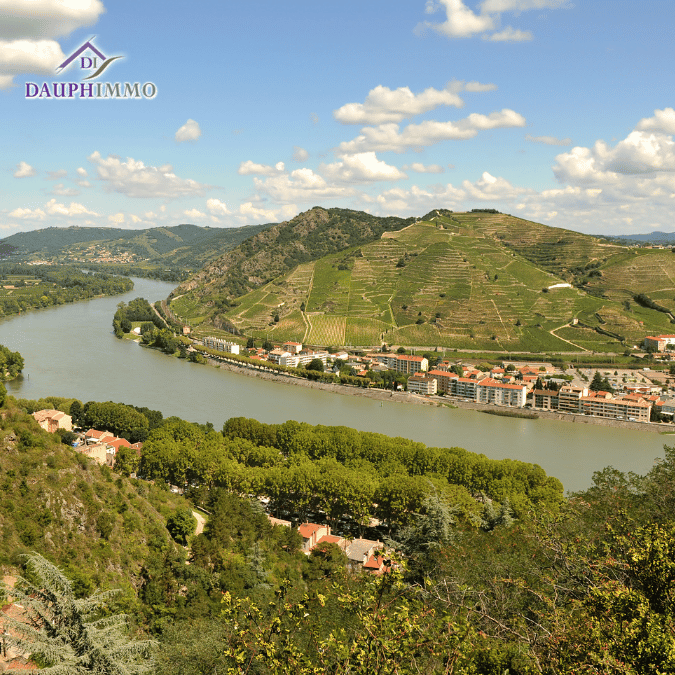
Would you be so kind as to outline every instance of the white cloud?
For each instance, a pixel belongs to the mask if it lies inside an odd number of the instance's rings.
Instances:
[[[193,208],[188,210],[184,210],[183,213],[187,218],[194,219],[196,220],[206,218],[207,215],[195,208]]]
[[[95,216],[100,215],[95,212],[89,210],[83,205],[78,203],[72,202],[67,207],[63,204],[56,201],[56,199],[52,199],[45,204],[45,210],[50,215],[54,215],[70,217],[86,215]]]
[[[499,112],[494,112],[489,115],[474,113],[463,119],[456,122],[440,122],[429,120],[416,124],[410,124],[400,133],[398,124],[392,123],[361,129],[361,134],[351,141],[341,143],[338,150],[342,153],[351,154],[369,151],[387,151],[402,152],[408,149],[429,146],[445,140],[465,140],[475,137],[479,131],[498,128],[519,127],[525,126],[526,121],[523,116],[510,109],[504,109]]]
[[[355,194],[354,188],[331,185],[320,175],[307,168],[301,168],[288,173],[263,179],[254,178],[254,183],[258,192],[268,195],[274,202],[282,204],[314,202],[321,199],[331,199],[351,196]]]
[[[461,90],[461,83],[450,82],[444,90],[438,90],[431,87],[418,94],[413,94],[409,87],[399,87],[396,91],[380,85],[371,90],[368,94],[364,103],[349,103],[334,111],[333,115],[336,120],[344,124],[380,124],[390,122],[398,122],[406,118],[410,118],[441,106],[447,106],[462,107],[464,103],[457,92]]]
[[[59,45],[53,38],[67,35],[76,29],[94,24],[105,10],[101,0],[0,0],[0,89],[7,89],[13,85],[12,76],[22,74],[53,74],[55,69],[66,58]]]
[[[128,158],[125,163],[117,156],[113,155],[103,158],[97,150],[87,158],[96,168],[98,178],[107,184],[108,189],[133,197],[148,198],[152,197],[173,198],[188,196],[202,195],[208,186],[197,182],[191,179],[182,179],[174,174],[171,165],[166,165],[158,167],[146,166],[143,162]]]
[[[352,155],[344,155],[339,162],[321,166],[319,170],[323,176],[335,183],[360,183],[387,180],[398,180],[408,177],[397,168],[377,159],[375,152],[365,152]]]
[[[507,26],[501,31],[488,35],[483,35],[483,39],[496,42],[521,42],[530,41],[534,38],[530,31],[524,31]]]
[[[283,173],[284,169],[284,162],[279,162],[273,167],[269,165],[264,165],[255,163],[250,160],[246,161],[241,163],[238,169],[238,173],[241,175],[257,175],[274,176]]]
[[[308,151],[303,148],[299,146],[294,146],[293,159],[297,162],[302,162],[306,161],[309,157]]]
[[[290,204],[276,210],[264,209],[254,206],[252,202],[244,202],[239,208],[239,214],[248,221],[252,220],[268,222],[277,222],[292,217],[297,214],[298,210],[294,204]]]
[[[105,10],[103,3],[99,0],[0,0],[0,38],[29,37],[33,38],[66,36],[78,28],[94,24]]]
[[[36,170],[30,165],[24,161],[20,161],[13,175],[17,178],[22,178],[31,177],[36,175]]]
[[[425,165],[419,162],[415,162],[411,164],[401,167],[405,170],[412,170],[418,173],[432,173],[437,174],[444,173],[445,169],[439,165],[431,164],[433,165]]]
[[[47,171],[47,180],[58,180],[67,176],[67,170],[63,169],[53,171]]]
[[[188,119],[186,123],[178,129],[175,135],[175,140],[178,142],[196,141],[202,134],[199,124],[194,119]]]
[[[567,146],[571,144],[571,139],[569,138],[559,139],[555,137],[551,136],[532,136],[528,134],[524,139],[530,142],[556,146]]]
[[[0,88],[6,89],[13,85],[12,79],[14,75],[29,73],[33,74],[50,75],[54,74],[56,67],[66,58],[57,42],[50,40],[31,40],[22,39],[9,41],[0,39],[0,73],[3,77]]]
[[[10,217],[22,219],[35,220],[44,220],[46,213],[41,209],[35,209],[33,210],[29,209],[17,208],[8,214]]]
[[[502,14],[506,12],[513,12],[517,14],[523,11],[537,9],[553,9],[571,6],[566,0],[485,0],[480,5],[479,14],[466,6],[462,0],[428,0],[425,9],[425,13],[432,14],[440,10],[445,10],[446,20],[440,23],[425,21],[416,27],[415,32],[420,34],[429,29],[449,38],[468,38],[478,35],[482,35],[483,39],[494,41],[522,42],[532,39],[532,34],[528,31],[523,31],[509,26],[498,32]]]
[[[86,170],[84,168],[80,167],[76,169],[76,171],[79,176],[86,177],[88,174]]]
[[[466,83],[462,81],[452,80],[441,91],[431,87],[418,94],[414,94],[409,87],[402,87],[392,90],[387,87],[380,85],[371,90],[363,103],[349,103],[334,111],[334,118],[344,124],[381,124],[391,122],[398,122],[435,109],[440,106],[463,107],[464,101],[458,94],[463,91],[474,92],[483,92],[495,90],[497,85],[474,82]]]
[[[208,211],[212,214],[218,216],[228,215],[231,213],[227,207],[225,203],[218,199],[214,198],[209,198],[206,203]]]
[[[75,196],[81,193],[80,191],[74,188],[66,188],[63,183],[57,183],[51,191],[52,194],[60,196]]]
[[[116,225],[119,225],[124,224],[125,220],[125,214],[120,212],[121,213],[113,214],[108,216],[108,221]]]
[[[644,118],[636,125],[636,129],[642,131],[651,131],[669,134],[675,134],[675,110],[672,108],[666,108],[663,110],[655,110],[653,118]]]

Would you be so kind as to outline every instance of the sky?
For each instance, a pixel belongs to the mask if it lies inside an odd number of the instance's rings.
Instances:
[[[99,226],[135,229],[189,223],[220,228],[283,221],[315,206],[351,208],[378,215],[421,216],[438,207],[458,211],[487,207],[545,224],[593,234],[625,234],[675,230],[675,41],[675,2],[664,0],[353,0],[231,0],[180,2],[172,0],[0,0],[0,237],[46,227]]]

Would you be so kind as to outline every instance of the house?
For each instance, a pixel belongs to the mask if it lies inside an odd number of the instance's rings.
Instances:
[[[33,413],[33,417],[38,423],[41,428],[50,433],[55,433],[58,429],[63,429],[67,431],[72,431],[72,417],[63,412],[52,409],[45,409]]]
[[[365,570],[377,576],[384,574],[390,568],[390,561],[381,556],[371,555],[363,566]]]
[[[322,537],[332,534],[330,526],[311,523],[306,522],[299,526],[298,531],[303,538],[302,551],[308,555],[311,551],[311,550],[318,542]]]
[[[99,431],[95,429],[89,429],[85,434],[85,443],[96,443],[101,442],[105,439],[112,439],[116,437],[111,432],[105,431]]]
[[[282,346],[284,350],[289,352],[292,354],[299,354],[302,350],[302,343],[292,342],[288,342],[284,342]]]
[[[351,541],[348,545],[345,551],[348,559],[348,564],[351,569],[358,569],[363,568],[376,551],[383,548],[382,542],[358,538]]]
[[[287,351],[280,348],[276,348],[269,352],[267,356],[267,360],[271,362],[276,364],[281,365],[281,358],[287,359],[286,358],[291,356],[290,352]]]

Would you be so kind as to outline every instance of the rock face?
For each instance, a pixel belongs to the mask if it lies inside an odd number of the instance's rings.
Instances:
[[[291,270],[298,265],[353,246],[373,241],[389,230],[398,230],[410,224],[414,220],[393,217],[379,218],[366,213],[344,209],[327,209],[316,207],[290,220],[274,226],[250,238],[231,251],[216,259],[174,290],[172,297],[193,291],[197,298],[212,294],[229,298],[239,297],[272,279]]]

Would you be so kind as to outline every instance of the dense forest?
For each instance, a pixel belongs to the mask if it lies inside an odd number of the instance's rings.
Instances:
[[[124,589],[120,595],[93,606],[99,613],[77,624],[87,631],[98,616],[120,629],[120,612],[130,615],[127,633],[106,645],[93,627],[87,634],[98,672],[111,672],[100,655],[119,648],[119,666],[135,672],[198,674],[217,673],[453,673],[470,675],[608,673],[675,673],[675,448],[666,448],[665,456],[646,476],[626,475],[609,467],[595,475],[590,489],[564,498],[560,483],[533,464],[493,460],[458,449],[431,448],[405,439],[292,422],[272,426],[243,418],[229,419],[221,432],[142,408],[50,397],[41,401],[7,400],[0,411],[0,520],[0,558],[6,573],[23,566],[23,575],[71,602],[89,602],[95,587]],[[47,405],[72,413],[80,424],[94,422],[145,430],[143,453],[120,453],[114,474],[38,428],[26,411]],[[268,510],[294,521],[327,522],[339,534],[382,539],[387,572],[380,577],[347,570],[345,554],[337,545],[323,543],[304,556],[298,529],[271,525],[259,496],[269,497]],[[202,508],[207,524],[197,536],[191,510]],[[41,665],[57,665],[60,652],[53,651]],[[170,483],[185,488],[185,497],[170,493]],[[69,625],[81,619],[69,613]]]
[[[0,316],[15,314],[33,309],[64,304],[104,295],[114,295],[130,291],[133,287],[133,282],[129,278],[113,276],[105,273],[87,273],[76,267],[44,265],[18,265],[3,262],[0,266],[0,276],[2,280],[0,291]]]

